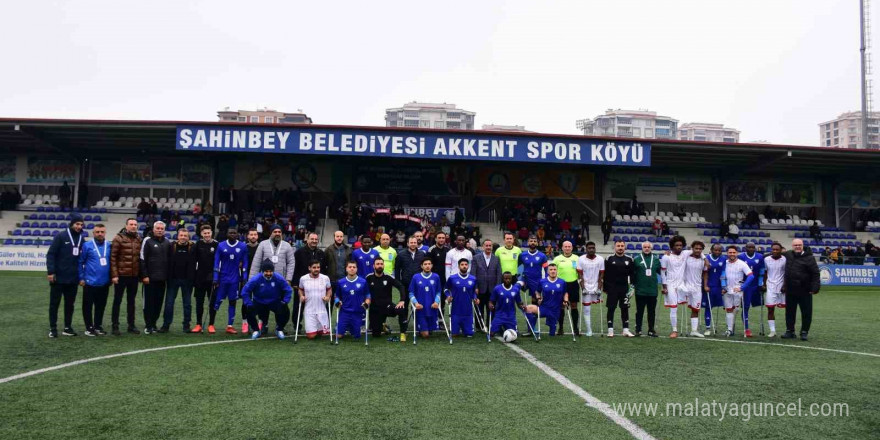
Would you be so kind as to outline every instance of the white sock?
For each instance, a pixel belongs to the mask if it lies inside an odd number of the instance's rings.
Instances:
[[[726,320],[727,328],[730,332],[733,330],[734,320],[734,313],[728,312],[726,314]]]
[[[775,320],[768,320],[769,327],[770,331],[775,333],[776,331],[776,329]]]
[[[698,330],[698,318],[691,317],[691,326],[692,332],[697,332]]]
[[[671,326],[673,331],[677,331],[678,326],[677,315],[677,308],[670,308],[670,318]]]
[[[582,310],[584,322],[586,327],[584,332],[588,332],[590,333],[592,332],[591,323],[591,306],[589,305],[585,305],[587,306],[583,306],[583,310]]]

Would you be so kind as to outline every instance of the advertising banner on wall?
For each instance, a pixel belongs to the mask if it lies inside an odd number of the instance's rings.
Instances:
[[[836,265],[832,265],[820,264],[819,267],[821,284],[832,286],[880,286],[880,267],[876,266]]]
[[[353,184],[352,190],[356,192],[377,193],[450,195],[455,194],[459,180],[467,177],[460,173],[456,173],[455,167],[438,167],[412,166],[402,167],[374,165],[359,165],[352,176]]]
[[[869,209],[880,208],[880,183],[872,183],[868,184],[860,183],[846,182],[839,185],[838,190],[838,200],[841,207],[852,207],[864,209]]]
[[[674,203],[679,202],[712,202],[712,179],[707,176],[677,177],[673,176],[646,175],[616,173],[606,176],[606,195],[611,199],[630,199],[635,195],[640,202]]]
[[[49,248],[21,247],[3,246],[0,250],[0,270],[11,271],[46,271],[46,253]]]
[[[588,171],[580,170],[548,170],[538,171],[534,169],[515,167],[492,167],[480,169],[477,175],[476,194],[483,196],[498,196],[532,198],[541,197],[545,195],[549,198],[570,198],[574,197],[583,200],[594,200],[594,174]]]
[[[0,182],[16,182],[16,170],[17,158],[14,156],[0,156]]]
[[[144,185],[149,185],[151,181],[151,167],[149,162],[123,162],[121,166],[121,184]]]

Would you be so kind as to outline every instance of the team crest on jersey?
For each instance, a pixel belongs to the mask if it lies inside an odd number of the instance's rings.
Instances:
[[[361,286],[361,285],[360,283],[356,283],[355,285],[358,290]]]
[[[383,285],[387,286],[387,282],[388,284],[387,280],[383,280]]]
[[[433,285],[434,284],[434,280],[430,280],[430,284]]]
[[[629,261],[625,261],[625,265],[627,265],[628,267]]]
[[[274,287],[275,287],[275,282],[271,282],[271,286]]]
[[[466,283],[470,286],[473,285],[473,281],[470,280]]]
[[[215,252],[215,248],[213,247],[211,247],[210,250],[210,252]]]
[[[235,249],[236,253],[238,253],[242,250],[239,248],[237,248]]]

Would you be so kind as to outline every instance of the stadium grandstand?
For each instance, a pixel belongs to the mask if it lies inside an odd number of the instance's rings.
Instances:
[[[363,235],[390,234],[394,246],[402,247],[408,235],[421,230],[429,246],[438,232],[465,236],[472,246],[486,238],[500,244],[506,231],[521,240],[536,235],[543,251],[557,253],[562,241],[571,240],[579,253],[587,241],[596,241],[600,253],[610,253],[613,241],[622,240],[633,253],[647,240],[658,251],[666,250],[672,234],[723,245],[753,243],[763,252],[774,242],[789,243],[793,237],[803,238],[814,253],[834,262],[877,264],[880,255],[872,243],[880,238],[880,155],[873,151],[783,145],[613,138],[527,133],[314,125],[293,128],[248,123],[30,119],[0,118],[0,206],[0,244],[7,248],[45,247],[75,211],[83,215],[87,230],[101,222],[112,232],[120,230],[126,218],[137,217],[142,231],[158,219],[170,225],[166,233],[170,238],[179,227],[193,232],[208,223],[222,236],[227,228],[257,229],[267,236],[272,224],[282,224],[287,241],[301,246],[307,232],[317,232],[322,247],[332,243],[334,230],[342,230],[352,245]]]

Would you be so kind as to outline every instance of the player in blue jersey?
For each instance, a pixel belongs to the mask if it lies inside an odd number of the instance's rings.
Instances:
[[[432,272],[433,262],[429,259],[425,258],[421,263],[421,272],[413,276],[408,288],[410,303],[415,309],[415,323],[416,329],[424,339],[430,337],[430,332],[438,329],[437,319],[440,302],[441,288],[439,276]]]
[[[513,275],[509,272],[502,273],[502,284],[496,286],[491,295],[489,301],[489,308],[491,312],[491,321],[490,336],[494,336],[498,331],[510,329],[517,331],[516,307],[523,307],[520,295],[520,285],[513,285]]]
[[[566,282],[557,276],[557,265],[551,262],[547,267],[548,277],[540,281],[540,287],[539,294],[536,298],[538,306],[534,304],[526,306],[525,310],[527,318],[531,324],[532,328],[536,328],[538,313],[540,310],[540,316],[544,318],[549,330],[549,336],[555,336],[557,324],[560,320],[560,316],[563,305],[568,304],[568,294],[566,291]]]
[[[702,297],[702,308],[704,309],[705,327],[705,335],[710,335],[713,321],[713,308],[723,308],[723,299],[721,286],[727,259],[722,254],[722,246],[716,243],[711,246],[710,255],[706,255],[706,268],[704,272],[704,291]]]
[[[445,289],[447,302],[451,303],[451,334],[454,336],[462,334],[469,338],[473,336],[474,332],[473,322],[474,318],[473,312],[475,304],[479,305],[476,289],[476,280],[475,276],[469,274],[469,260],[465,258],[458,259],[458,266],[459,272],[449,277],[445,285]]]
[[[378,251],[372,248],[372,240],[370,237],[366,236],[361,239],[362,247],[353,251],[350,258],[357,264],[357,276],[365,279],[369,274],[373,273],[375,259],[380,255]]]
[[[523,282],[532,300],[533,305],[535,303],[535,299],[541,289],[541,281],[545,275],[545,269],[548,264],[548,258],[544,253],[537,250],[538,242],[536,236],[531,235],[528,240],[528,250],[520,254],[518,260],[518,264],[522,266],[522,275],[519,279]]]
[[[757,281],[744,290],[743,299],[744,333],[746,338],[752,338],[752,333],[749,327],[749,313],[750,307],[759,307],[763,305],[762,289],[764,281],[764,276],[765,268],[763,255],[757,252],[754,242],[748,242],[745,247],[746,251],[739,255],[739,259],[745,262],[755,276]]]
[[[355,340],[361,339],[361,324],[365,317],[364,313],[371,302],[371,295],[365,279],[358,276],[358,265],[353,261],[348,261],[346,265],[346,277],[337,281],[337,287],[335,298],[335,305],[339,309],[337,323],[337,342],[348,331]]]
[[[215,297],[210,311],[209,334],[215,333],[214,325],[217,311],[224,299],[228,300],[228,321],[226,333],[231,334],[238,333],[233,327],[236,310],[236,304],[242,284],[246,282],[249,269],[248,264],[248,252],[246,244],[238,240],[238,231],[232,227],[227,233],[227,240],[219,244],[215,253],[213,282],[215,289]]]

